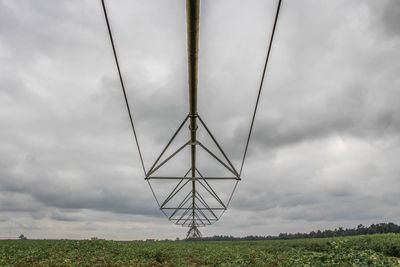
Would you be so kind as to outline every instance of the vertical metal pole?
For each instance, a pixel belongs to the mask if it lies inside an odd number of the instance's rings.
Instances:
[[[198,70],[198,47],[199,25],[199,18],[200,0],[186,0],[187,33],[188,65],[189,93],[189,110],[190,124],[191,146],[191,170],[192,178],[195,177],[196,169],[196,140],[197,122],[197,92]],[[195,180],[193,178],[192,182],[192,225],[194,225],[195,219],[195,194],[196,190]]]

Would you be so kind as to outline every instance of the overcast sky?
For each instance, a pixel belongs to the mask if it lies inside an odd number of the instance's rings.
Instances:
[[[273,235],[282,232],[302,232],[383,222],[400,223],[400,136],[400,0],[344,0],[326,1],[314,0],[284,0],[282,6],[266,78],[244,171],[230,207],[219,222],[202,230],[203,235]],[[132,239],[185,237],[187,229],[170,223],[159,210],[143,176],[121,91],[100,0],[62,1],[0,0],[0,237],[16,237],[23,232],[28,238],[83,238]],[[128,95],[147,169],[188,112],[185,0],[113,0],[106,3]],[[202,0],[201,5],[199,71],[199,112],[238,168],[242,155],[263,65],[277,1],[268,0]],[[187,169],[188,153],[184,152],[180,164]],[[214,167],[205,160],[200,163],[206,172]],[[187,139],[190,133],[185,126],[182,139]]]

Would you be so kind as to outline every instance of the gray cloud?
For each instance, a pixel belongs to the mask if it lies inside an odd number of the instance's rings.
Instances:
[[[400,22],[400,6],[399,2],[394,0],[389,0],[386,4],[382,14],[380,18],[382,22],[382,24],[385,29],[385,30],[389,36],[398,36],[400,33],[399,27],[398,26]]]
[[[269,234],[363,224],[400,219],[397,208],[400,170],[398,166],[399,150],[400,109],[398,104],[400,80],[399,74],[398,1],[386,1],[284,2],[243,176],[229,209],[219,223],[203,231],[207,234]],[[101,8],[98,2],[87,1],[58,3],[54,2],[2,1],[0,7],[0,209],[0,236],[19,235],[23,230],[28,236],[86,238],[93,236],[127,239],[182,236],[184,231],[169,224],[159,211],[144,180],[124,104]],[[185,10],[183,1],[120,1],[106,2],[128,94],[147,168],[151,164],[186,114],[188,108]],[[238,167],[242,155],[260,78],[276,1],[202,1],[200,36],[199,113]],[[206,173],[223,173],[201,154],[199,163]],[[180,170],[187,157],[183,155],[164,170],[170,172]],[[185,126],[173,148],[188,139],[188,132]],[[212,144],[201,129],[199,135],[205,144]],[[166,188],[154,186],[161,192]]]

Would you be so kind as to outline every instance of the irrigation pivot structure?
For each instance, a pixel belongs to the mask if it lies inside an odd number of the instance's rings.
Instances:
[[[210,130],[200,116],[197,109],[198,75],[199,26],[200,18],[200,0],[186,0],[187,47],[188,67],[189,112],[169,141],[147,172],[145,168],[128,101],[120,69],[104,1],[101,0],[121,84],[133,132],[146,180],[148,183],[160,209],[170,221],[178,225],[189,227],[186,238],[200,238],[201,234],[198,228],[213,224],[220,219],[230,202],[238,183],[241,179],[241,175],[250,139],[264,79],[281,3],[279,0],[262,76],[247,140],[239,172],[234,166]],[[158,171],[188,146],[190,150],[190,165],[187,171],[179,176],[160,176]],[[213,160],[229,172],[229,176],[214,176],[202,175],[197,164],[197,154],[199,150],[203,151]],[[224,202],[211,184],[215,180],[233,183],[233,189]],[[153,189],[152,183],[170,181],[174,183],[173,189],[160,201]],[[171,145],[187,123],[189,127],[189,137],[187,141],[179,146],[174,152],[166,154]],[[217,154],[199,140],[197,132],[199,127],[203,128],[217,152]]]
[[[186,0],[187,41],[188,65],[189,101],[189,113],[181,125],[175,133],[148,172],[145,179],[149,180],[164,179],[176,180],[176,185],[165,200],[160,205],[160,209],[166,213],[170,221],[176,224],[189,227],[187,237],[201,237],[198,227],[209,225],[218,220],[218,211],[227,209],[227,204],[222,201],[214,190],[210,185],[209,180],[222,180],[239,181],[240,177],[235,168],[198,113],[197,106],[198,72],[199,27],[200,11],[200,0]],[[157,170],[170,160],[186,146],[190,146],[190,167],[187,173],[179,177],[159,177],[155,176]],[[231,177],[208,177],[201,174],[196,165],[197,148],[204,150],[215,160],[224,167],[231,173]],[[188,119],[189,125],[190,136],[189,140],[163,161],[159,161],[169,146],[176,136],[183,128]],[[221,159],[201,142],[197,137],[198,126],[206,128],[205,129],[225,159]],[[187,194],[179,194],[181,190],[186,189],[189,185],[190,189]],[[173,202],[173,198],[179,198],[174,207],[167,204]],[[210,196],[215,200],[213,205],[207,200]],[[208,194],[205,197],[199,188],[200,187]]]

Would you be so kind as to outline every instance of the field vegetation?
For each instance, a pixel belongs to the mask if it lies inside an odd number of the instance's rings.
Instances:
[[[130,266],[284,266],[400,266],[400,234],[376,234],[372,235],[328,238],[284,240],[244,241],[212,241],[208,242],[170,241],[147,242],[143,241],[111,241],[95,239],[89,240],[6,240],[0,241],[0,266]]]

